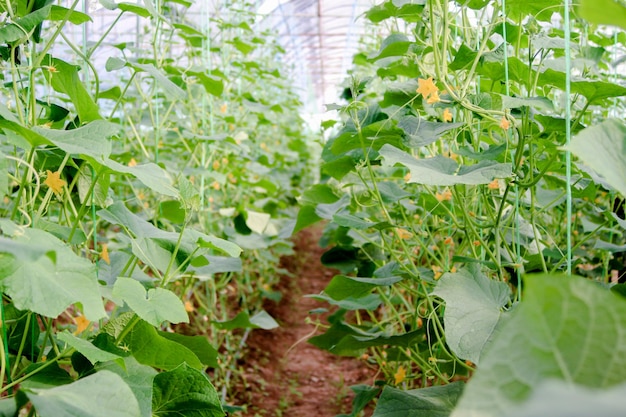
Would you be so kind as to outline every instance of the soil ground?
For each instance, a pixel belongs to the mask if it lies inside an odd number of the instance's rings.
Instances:
[[[296,255],[283,259],[282,266],[290,271],[293,276],[281,278],[281,289],[283,296],[280,302],[267,301],[264,307],[282,326],[276,330],[254,330],[247,342],[249,351],[242,366],[245,372],[247,386],[239,399],[241,403],[248,404],[247,409],[242,415],[246,417],[282,417],[333,417],[341,413],[350,413],[353,394],[349,387],[358,384],[373,384],[376,371],[358,359],[339,357],[317,348],[306,341],[315,331],[315,325],[306,323],[306,318],[310,316],[309,311],[329,305],[303,296],[321,292],[337,272],[323,267],[319,259],[323,251],[318,245],[321,229],[305,229],[294,238]],[[365,416],[371,416],[371,411],[365,411]]]

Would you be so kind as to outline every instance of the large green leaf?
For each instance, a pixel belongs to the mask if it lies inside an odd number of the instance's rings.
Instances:
[[[579,7],[579,11],[582,17],[592,23],[606,25],[611,25],[620,27],[626,31],[626,3],[622,0],[582,0]]]
[[[173,181],[167,171],[153,163],[148,163],[130,167],[109,159],[101,162],[104,165],[115,172],[128,174],[134,176],[146,186],[155,191],[166,196],[179,197],[179,192],[173,185]]]
[[[49,78],[52,86],[55,91],[68,95],[74,105],[80,119],[80,123],[86,123],[102,118],[99,113],[99,108],[82,83],[78,74],[80,66],[70,64],[62,60],[47,55],[41,64],[55,69],[50,71],[46,71],[46,74]]]
[[[184,364],[170,371],[158,374],[154,379],[152,405],[154,416],[163,417],[220,417],[225,416],[218,393],[205,374]]]
[[[27,39],[32,31],[48,17],[51,10],[51,6],[46,6],[31,13],[25,16],[15,20],[15,22],[7,24],[3,22],[3,26],[0,29],[0,44],[10,44],[18,41]]]
[[[571,92],[580,94],[585,97],[589,102],[608,98],[626,96],[626,87],[616,84],[604,81],[579,79],[575,79],[571,81]],[[565,90],[566,76],[564,72],[559,71],[549,68],[540,74],[538,81],[539,85],[552,85],[562,90]]]
[[[409,182],[427,185],[432,185],[447,186],[459,184],[475,185],[482,184],[488,184],[496,178],[505,178],[511,176],[511,165],[503,163],[496,163],[492,161],[482,161],[475,165],[458,167],[458,164],[452,159],[441,156],[425,159],[417,159],[406,152],[387,144],[381,148],[380,153],[385,159],[388,164],[400,163],[410,169],[411,175]]]
[[[157,84],[171,100],[181,100],[185,99],[186,95],[185,91],[175,84],[168,78],[158,69],[154,65],[150,64],[142,64],[134,63],[129,65],[139,70],[144,71],[151,75],[154,79]]]
[[[96,120],[76,129],[69,130],[46,129],[34,126],[33,131],[44,137],[52,144],[58,147],[69,154],[88,156],[98,161],[102,161],[110,156],[111,150],[111,143],[109,138],[120,131],[120,126],[103,120]]]
[[[408,140],[407,146],[415,148],[428,145],[436,141],[447,131],[463,126],[465,123],[451,123],[433,122],[413,116],[409,115],[401,118],[398,122],[398,127],[402,129],[406,133]]]
[[[599,174],[603,176],[607,182],[626,197],[626,125],[622,122],[615,119],[608,119],[597,125],[589,127],[578,133],[566,148],[579,158],[586,164],[595,170]]]
[[[578,277],[538,275],[525,278],[525,289],[523,301],[512,313],[510,318],[500,328],[481,358],[481,365],[468,384],[453,417],[480,416],[502,416],[517,403],[526,399],[540,383],[549,379],[558,379],[570,384],[577,384],[600,389],[626,382],[626,302],[618,296],[594,283]]]
[[[93,364],[100,362],[105,362],[113,360],[120,359],[120,356],[101,349],[84,339],[75,336],[67,331],[65,331],[57,334],[57,338],[75,349],[89,360]]]
[[[324,292],[336,300],[341,300],[351,296],[357,298],[365,296],[371,292],[375,288],[379,286],[390,286],[402,280],[402,277],[397,276],[393,276],[381,278],[367,278],[351,277],[343,275],[336,275],[327,286],[324,290]]]
[[[73,303],[81,303],[86,317],[93,321],[106,316],[96,277],[96,268],[90,261],[75,254],[66,244],[47,232],[31,228],[19,228],[12,237],[16,243],[30,245],[45,252],[48,256],[40,256],[35,259],[0,254],[0,268],[2,272],[0,279],[0,286],[12,299],[16,307],[21,310],[29,310],[42,315],[55,318]],[[2,230],[6,233],[5,223]]]
[[[163,337],[159,335],[156,329],[151,325],[144,321],[138,321],[132,328],[127,336],[122,340],[122,344],[128,347],[139,363],[161,369],[170,370],[175,368],[185,362],[190,366],[198,369],[202,369],[202,364],[196,355],[189,349],[181,344]]]
[[[549,381],[539,385],[531,397],[525,402],[513,408],[501,417],[509,417],[548,416],[553,417],[587,417],[591,416],[612,417],[622,417],[624,413],[624,398],[626,394],[626,385],[622,384],[611,388],[602,390],[577,385],[573,385],[560,381]]]
[[[210,344],[208,339],[205,335],[189,336],[178,333],[174,333],[159,331],[158,334],[163,337],[185,346],[193,352],[204,365],[215,368],[219,366],[217,359],[219,355],[218,351]]]
[[[234,318],[230,320],[219,322],[214,320],[213,325],[219,329],[230,330],[241,328],[261,328],[265,330],[270,330],[279,327],[278,323],[266,312],[263,310],[251,316],[246,312],[241,312]]]
[[[33,389],[25,390],[26,395],[34,405],[39,416],[44,417],[134,417],[141,415],[138,403],[132,391],[120,376],[108,371],[101,371],[70,384],[48,389]]]
[[[143,285],[134,279],[130,278],[119,277],[115,283],[112,293],[113,297],[119,297],[140,317],[147,322],[157,327],[161,326],[165,320],[174,323],[189,322],[189,318],[182,302],[179,297],[169,290],[164,288],[153,288],[146,290]]]
[[[444,323],[446,342],[453,352],[462,359],[466,359],[478,364],[484,347],[491,338],[503,314],[503,307],[509,302],[510,290],[507,284],[503,282],[491,280],[481,273],[478,265],[474,264],[456,273],[445,273],[438,282],[433,294],[442,298],[446,303],[444,315]]]
[[[449,416],[451,412],[462,392],[464,385],[462,382],[455,382],[444,386],[435,386],[426,388],[403,391],[399,389],[388,386],[384,388],[373,415],[373,417],[445,417]]]
[[[141,412],[140,417],[152,417],[152,405],[153,381],[158,372],[151,367],[138,363],[136,359],[131,356],[123,358],[124,367],[120,367],[116,362],[110,362],[97,367],[101,370],[107,370],[115,373],[121,377],[131,389],[137,400]]]

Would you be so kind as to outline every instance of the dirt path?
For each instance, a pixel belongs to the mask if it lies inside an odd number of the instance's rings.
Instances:
[[[375,372],[358,359],[337,357],[306,343],[315,327],[305,322],[310,310],[328,306],[302,295],[320,293],[335,273],[323,267],[320,262],[322,249],[318,247],[320,229],[308,229],[297,234],[295,247],[296,255],[283,260],[283,266],[293,273],[293,278],[284,277],[281,281],[283,297],[280,303],[268,301],[265,308],[282,326],[272,331],[254,330],[248,340],[249,352],[243,365],[249,385],[241,400],[249,405],[245,417],[265,416],[314,417],[332,417],[341,413],[350,413],[353,392],[348,387],[359,383],[372,384]]]

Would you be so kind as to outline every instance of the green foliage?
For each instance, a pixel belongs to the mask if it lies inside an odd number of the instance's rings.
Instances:
[[[566,43],[563,2],[554,0],[525,2],[461,1],[400,2],[388,0],[365,12],[372,33],[388,33],[387,37],[365,36],[345,86],[347,101],[332,106],[341,115],[322,151],[321,183],[303,193],[295,230],[325,220],[323,264],[340,270],[322,293],[310,296],[330,304],[329,323],[317,322],[326,332],[312,337],[309,342],[334,354],[359,357],[380,368],[381,380],[371,390],[377,397],[375,415],[550,415],[559,412],[539,391],[547,379],[556,379],[555,397],[564,398],[564,390],[599,386],[612,402],[610,388],[624,382],[620,366],[623,300],[610,293],[623,294],[624,266],[624,145],[625,78],[617,69],[624,61],[624,33],[594,26],[598,24],[622,26],[623,1],[583,2],[569,10],[570,34]],[[559,278],[558,272],[575,271],[594,283],[578,278]],[[364,408],[355,402],[353,416]]]
[[[0,286],[3,294],[0,375],[0,414],[43,416],[224,416],[223,405],[237,401],[232,389],[239,384],[242,340],[250,330],[277,328],[277,322],[261,308],[266,297],[279,299],[280,257],[291,253],[290,237],[297,196],[315,178],[308,157],[316,140],[298,114],[300,103],[275,59],[281,52],[270,34],[253,31],[256,16],[249,12],[213,18],[197,28],[188,14],[191,1],[120,3],[104,0],[99,3],[117,16],[101,34],[86,30],[84,24],[94,20],[101,11],[83,12],[47,1],[13,0],[0,4],[1,97],[0,114]],[[136,44],[111,42],[111,35],[122,17],[130,13],[137,19]],[[86,43],[75,45],[73,34],[83,32]],[[219,396],[207,375],[222,390]],[[241,1],[241,11],[250,8]]]

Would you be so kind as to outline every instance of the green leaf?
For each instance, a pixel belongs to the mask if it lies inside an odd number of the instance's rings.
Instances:
[[[403,56],[409,49],[412,44],[406,36],[406,35],[398,33],[394,33],[385,38],[382,42],[380,50],[367,57],[371,61],[375,61],[384,58],[388,57]]]
[[[89,360],[92,364],[96,364],[98,362],[105,362],[121,358],[120,356],[100,349],[88,341],[77,337],[66,331],[57,334],[57,338],[75,349]]]
[[[110,137],[117,134],[120,129],[119,125],[101,120],[96,120],[76,129],[69,130],[46,129],[34,126],[33,131],[45,138],[52,144],[58,147],[69,154],[89,156],[97,161],[101,161],[109,157],[111,150],[111,144]]]
[[[129,387],[120,376],[108,371],[101,371],[70,384],[48,389],[30,389],[25,391],[26,396],[30,399],[40,417],[136,417],[140,415],[140,410],[136,399]]]
[[[506,178],[511,176],[511,164],[497,163],[490,161],[482,161],[476,165],[468,166],[463,166],[459,169],[458,165],[454,160],[440,156],[432,158],[418,160],[409,154],[401,150],[390,145],[386,144],[380,149],[380,155],[384,157],[387,163],[392,165],[398,162],[411,170],[411,177],[408,183],[415,183],[427,185],[431,185],[448,186],[458,184],[474,185],[483,184],[487,184],[497,178]]]
[[[18,410],[16,401],[16,397],[9,397],[0,399],[0,417],[14,417],[18,415]]]
[[[52,21],[62,21],[66,20],[76,25],[79,25],[87,22],[91,22],[92,20],[90,16],[84,13],[74,10],[69,9],[61,6],[53,5],[51,7],[51,12],[49,18]]]
[[[173,181],[166,170],[153,163],[148,163],[130,167],[109,159],[107,159],[101,163],[113,171],[119,173],[123,173],[131,175],[135,177],[146,186],[154,191],[167,196],[179,198],[179,191],[173,186]]]
[[[122,344],[128,347],[137,361],[142,364],[161,369],[170,370],[175,368],[181,364],[186,362],[188,365],[198,369],[202,369],[202,364],[198,358],[191,350],[177,342],[167,339],[159,335],[156,329],[145,321],[141,320],[134,325],[127,336],[122,340]]]
[[[123,2],[124,3],[118,3],[117,6],[119,9],[125,12],[129,12],[138,15],[138,16],[146,18],[151,16],[151,13],[144,7],[140,6],[136,4]]]
[[[407,146],[414,148],[416,148],[428,145],[436,141],[447,131],[458,128],[465,125],[465,123],[454,123],[432,122],[424,119],[409,115],[401,118],[398,122],[398,127],[404,131],[409,140]]]
[[[332,187],[326,184],[315,184],[305,191],[304,192],[302,197],[302,201],[309,203],[315,204],[322,203],[326,204],[330,204],[334,203],[339,200],[339,196],[336,195]]]
[[[506,11],[507,17],[516,21],[520,20],[526,16],[531,15],[538,20],[545,21],[549,21],[553,13],[560,10],[559,9],[562,5],[562,0],[535,0],[531,1],[519,1],[507,2],[506,7]]]
[[[189,336],[177,333],[174,333],[159,331],[159,335],[182,345],[186,347],[192,351],[204,365],[215,368],[219,366],[217,359],[219,354],[217,350],[210,344],[206,336]]]
[[[402,277],[394,276],[379,278],[365,278],[351,277],[343,275],[336,275],[323,291],[337,301],[350,297],[358,298],[366,296],[375,288],[379,286],[390,286],[402,280]]]
[[[18,19],[13,23],[9,23],[7,24],[3,22],[3,26],[0,29],[0,44],[11,44],[28,38],[31,32],[49,16],[51,8],[51,6],[46,6]]]
[[[442,386],[434,386],[426,388],[409,390],[406,391],[395,388],[389,386],[385,386],[376,406],[373,417],[448,417],[460,397],[464,387],[464,383],[460,382],[455,382],[450,384]]]
[[[452,351],[459,357],[479,364],[482,351],[491,338],[504,313],[502,309],[509,302],[510,290],[506,283],[489,279],[480,272],[480,268],[476,263],[456,273],[445,273],[439,280],[433,294],[442,298],[446,303],[444,315],[444,323],[446,342]]]
[[[164,372],[157,375],[154,380],[153,397],[152,401],[153,415],[160,417],[224,417],[225,413],[222,407],[219,395],[204,373],[190,367],[186,364],[182,364],[169,372]]]
[[[129,63],[130,66],[136,69],[147,72],[149,74],[154,78],[157,85],[161,88],[168,98],[172,100],[183,100],[187,97],[185,91],[175,84],[168,78],[158,69],[152,64],[147,64]]]
[[[245,328],[243,329],[252,328],[250,329],[259,328],[269,330],[279,327],[278,323],[265,311],[262,310],[251,317],[247,312],[241,312],[234,318],[230,320],[221,322],[217,321],[213,321],[213,325],[219,329],[226,330],[231,330],[239,328]]]
[[[98,366],[98,370],[105,370],[113,372],[121,377],[131,389],[137,400],[141,412],[140,417],[152,417],[152,411],[153,381],[158,372],[150,366],[142,365],[134,357],[130,356],[123,358],[124,367],[120,367],[116,362],[111,362]]]
[[[604,25],[609,25],[621,27],[622,29],[626,30],[626,4],[621,0],[582,0],[579,7],[580,16],[592,23]]]
[[[624,413],[624,398],[626,394],[626,385],[622,384],[608,389],[597,389],[556,381],[549,381],[539,385],[530,398],[525,402],[513,408],[503,415],[503,417],[518,417],[539,416],[562,417],[587,417],[595,415],[605,417],[622,417]]]
[[[47,317],[55,318],[73,303],[81,303],[86,317],[93,322],[106,316],[96,277],[95,265],[86,259],[78,256],[64,243],[49,233],[34,228],[20,228],[12,237],[15,242],[32,246],[44,251],[49,256],[40,256],[36,260],[6,255],[0,257],[0,267],[3,271],[0,281],[0,286],[12,299],[16,307],[21,310],[29,310]],[[2,223],[3,231],[6,225]]]
[[[115,283],[112,293],[113,297],[119,297],[139,316],[148,323],[158,327],[165,321],[173,323],[189,322],[188,315],[181,300],[174,293],[167,289],[163,288],[153,288],[148,290],[146,295],[146,290],[143,285],[134,279],[119,277]]]
[[[590,102],[607,98],[626,96],[626,87],[613,83],[602,81],[578,79],[571,80],[571,92],[580,94],[586,98]],[[557,71],[549,68],[539,75],[538,84],[542,86],[551,85],[563,90],[565,89],[566,78],[564,72]]]
[[[43,60],[42,65],[54,68],[54,71],[45,71],[44,73],[49,79],[54,90],[60,93],[68,95],[73,104],[82,124],[103,118],[99,115],[99,108],[90,95],[82,83],[78,74],[80,66],[70,64],[57,58],[47,55]]]
[[[624,196],[626,196],[626,125],[615,119],[608,119],[597,125],[588,127],[577,134],[566,148],[601,175],[605,178],[607,182],[617,190]]]
[[[323,219],[316,213],[316,207],[311,205],[303,205],[300,209],[297,216],[297,220],[294,229],[293,233],[296,233],[301,230]]]
[[[545,97],[513,97],[505,95],[501,95],[502,107],[504,109],[514,109],[524,107],[533,107],[549,111],[554,111],[554,106],[551,100]]]
[[[481,358],[481,365],[468,384],[453,417],[478,416],[502,416],[517,403],[526,399],[541,382],[551,379],[600,389],[626,382],[626,302],[610,291],[580,277],[538,275],[526,277],[523,300],[496,334]]]
[[[254,232],[259,234],[263,234],[267,227],[271,218],[270,214],[248,210],[246,212],[247,216],[246,221],[246,225]]]

